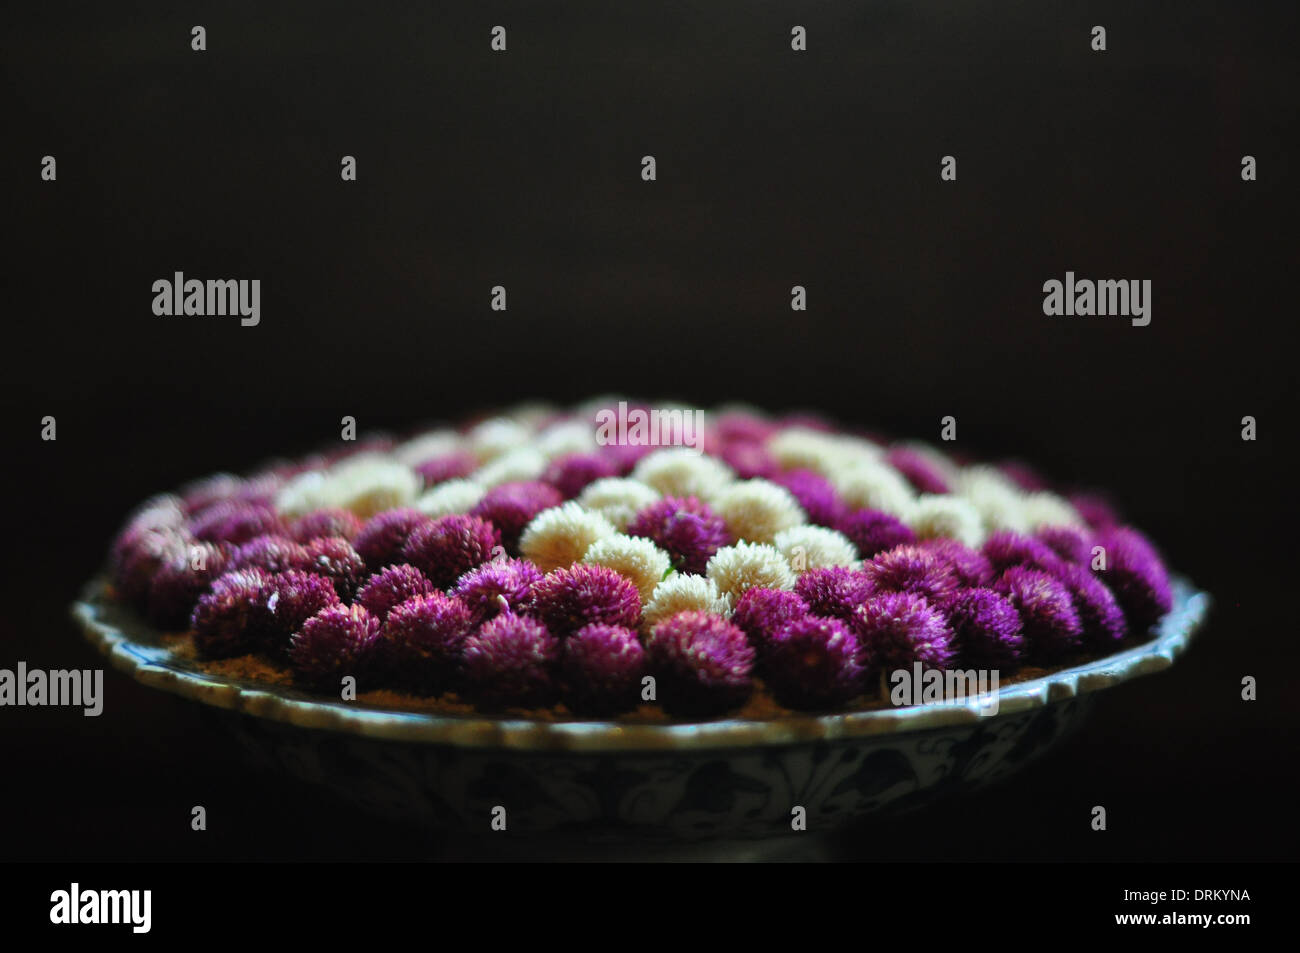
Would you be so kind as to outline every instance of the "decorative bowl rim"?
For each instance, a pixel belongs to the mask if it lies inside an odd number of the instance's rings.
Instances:
[[[545,721],[525,718],[438,714],[321,700],[293,689],[200,672],[159,643],[157,634],[128,609],[110,601],[106,579],[98,577],[90,581],[71,610],[92,643],[119,669],[141,684],[214,706],[305,728],[346,733],[379,740],[422,743],[469,749],[590,752],[702,750],[787,745],[906,733],[975,723],[1039,708],[1166,669],[1183,653],[1208,613],[1212,598],[1179,576],[1172,579],[1174,606],[1156,628],[1153,640],[1105,657],[999,688],[997,713],[987,712],[976,699],[833,714],[799,714],[764,720],[730,719],[674,724],[632,724],[595,720]]]

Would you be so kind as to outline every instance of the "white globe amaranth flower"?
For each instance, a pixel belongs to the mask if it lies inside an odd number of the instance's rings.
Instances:
[[[763,479],[751,479],[730,484],[716,493],[709,502],[713,509],[725,522],[734,539],[762,543],[771,543],[781,531],[806,524],[806,515],[791,492],[784,487]]]
[[[968,546],[978,548],[983,542],[986,535],[980,511],[966,499],[952,495],[922,494],[904,521],[920,539],[951,537]]]
[[[642,627],[647,631],[660,621],[684,611],[703,611],[729,617],[732,610],[731,600],[719,590],[714,581],[703,576],[691,574],[673,574],[659,584],[644,605],[642,613]]]
[[[593,543],[601,539],[616,535],[618,531],[610,521],[600,514],[586,509],[574,500],[542,511],[524,529],[519,544],[522,555],[534,562],[543,573],[569,567],[581,560]]]
[[[734,606],[749,588],[759,587],[786,590],[794,589],[796,577],[783,554],[771,544],[738,543],[718,550],[710,559],[706,567],[706,576],[716,584],[719,591],[729,597]]]
[[[596,540],[587,550],[581,561],[614,570],[637,586],[643,604],[649,601],[656,589],[672,569],[671,557],[648,539],[617,534]]]
[[[859,554],[852,541],[838,531],[816,525],[804,525],[784,530],[776,535],[773,545],[785,558],[791,569],[797,574],[813,569],[835,567],[839,566],[853,568],[860,567]]]
[[[969,501],[979,512],[986,534],[1006,529],[1022,533],[1029,532],[1029,520],[1024,503],[1024,495],[1016,484],[995,467],[981,464],[965,467],[956,475],[955,486],[957,495]]]
[[[955,485],[960,468],[946,453],[928,443],[920,441],[900,441],[893,445],[901,450],[909,451],[919,457],[937,471],[944,479],[950,487]]]
[[[620,531],[624,531],[637,512],[660,499],[661,494],[648,485],[630,478],[611,477],[596,480],[583,489],[577,498],[578,502],[587,509],[605,516]]]
[[[532,437],[532,429],[517,420],[506,417],[495,417],[481,422],[473,427],[466,436],[469,448],[481,463],[486,463],[512,450],[526,446]]]
[[[709,498],[735,479],[734,472],[725,463],[687,448],[666,448],[649,453],[637,463],[631,476],[652,487],[664,496]]]
[[[429,489],[415,501],[414,508],[434,518],[449,515],[466,514],[478,504],[487,492],[487,487],[471,479],[452,479],[441,483]]]
[[[598,449],[594,427],[591,423],[576,419],[566,419],[549,425],[538,434],[534,443],[539,452],[548,460],[571,454],[582,454],[594,452]]]
[[[519,403],[512,407],[503,415],[528,429],[531,434],[548,422],[562,413],[561,408],[549,402],[537,400],[532,400]]]
[[[327,500],[326,494],[329,488],[327,474],[321,470],[310,470],[295,475],[277,490],[273,499],[273,505],[280,515],[289,518],[298,517],[317,509],[335,505]]]
[[[327,475],[324,494],[334,505],[350,510],[363,520],[385,510],[409,505],[417,498],[423,483],[412,468],[383,455],[366,453],[350,457],[337,464]]]
[[[533,446],[523,446],[508,451],[498,456],[470,475],[473,480],[489,488],[508,483],[534,481],[540,477],[546,468],[547,461],[544,455]]]
[[[1063,497],[1047,491],[1037,491],[1023,495],[1022,503],[1029,530],[1035,530],[1048,526],[1066,526],[1078,528],[1086,525],[1075,508]]]
[[[439,429],[420,434],[397,446],[392,453],[393,458],[401,463],[414,467],[431,459],[456,452],[464,447],[464,442],[457,432],[447,429]]]
[[[882,462],[859,460],[851,466],[834,470],[830,476],[832,484],[843,500],[849,507],[873,509],[887,513],[905,520],[915,503],[915,492],[905,478],[892,467]]]
[[[843,454],[839,441],[832,434],[801,427],[790,427],[773,434],[767,442],[767,450],[783,469],[808,469],[827,477],[838,466],[842,464]]]

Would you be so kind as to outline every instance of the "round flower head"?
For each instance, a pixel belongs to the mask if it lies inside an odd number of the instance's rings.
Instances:
[[[531,608],[533,587],[542,580],[543,574],[533,563],[522,559],[494,559],[460,577],[453,591],[470,609],[477,625],[503,611],[523,612]]]
[[[709,498],[733,480],[734,474],[723,462],[682,447],[655,450],[641,459],[633,469],[632,476],[666,496]]]
[[[647,631],[661,620],[685,611],[702,611],[723,616],[731,614],[731,603],[728,597],[720,593],[715,583],[704,576],[684,574],[673,574],[659,584],[642,611],[642,628]]]
[[[258,648],[269,618],[265,603],[265,588],[269,577],[259,570],[244,570],[226,574],[216,579],[209,592],[199,598],[191,618],[196,650],[203,658],[227,658],[246,654]]]
[[[378,571],[382,568],[402,561],[402,550],[411,533],[430,522],[430,518],[416,509],[400,508],[376,515],[367,521],[353,539],[353,547],[372,571]]]
[[[259,536],[270,534],[284,534],[285,528],[273,509],[269,506],[229,501],[222,501],[209,506],[191,518],[188,529],[193,536],[200,540],[208,542],[224,542],[238,545]]]
[[[951,492],[951,486],[945,476],[945,470],[933,455],[908,446],[894,446],[886,452],[886,462],[901,474],[919,494],[946,494]]]
[[[219,473],[188,484],[180,489],[181,504],[185,513],[191,516],[217,503],[230,501],[239,491],[242,481],[235,475],[228,473]]]
[[[591,452],[567,454],[551,461],[541,477],[544,482],[556,488],[565,500],[575,499],[586,488],[597,480],[616,477],[619,471],[618,463],[606,454]]]
[[[1094,530],[1109,529],[1118,526],[1120,522],[1119,513],[1110,500],[1098,494],[1082,493],[1069,496],[1069,501],[1082,520]]]
[[[1112,591],[1123,610],[1131,628],[1138,632],[1145,632],[1172,609],[1172,592],[1165,567],[1154,549],[1140,533],[1128,528],[1116,528],[1102,533],[1097,542],[1105,550],[1106,568],[1098,574]]]
[[[925,596],[931,603],[939,604],[960,586],[957,576],[949,562],[935,553],[919,545],[905,545],[879,554],[863,566],[863,571],[878,591],[912,592]]]
[[[380,621],[361,605],[336,605],[324,609],[307,620],[292,637],[288,654],[296,674],[304,684],[322,691],[335,691],[341,689],[341,679],[345,676],[359,677],[369,662],[380,632]]]
[[[774,544],[797,574],[813,569],[835,567],[853,567],[859,564],[857,550],[849,539],[837,531],[821,526],[806,525],[784,530],[776,535]]]
[[[917,540],[914,532],[901,520],[890,514],[870,509],[856,509],[846,513],[840,521],[838,528],[855,546],[863,559],[869,559],[882,552]]]
[[[1084,530],[1069,526],[1049,526],[1039,530],[1036,535],[1038,540],[1049,547],[1058,557],[1068,562],[1086,566],[1091,563],[1093,542],[1091,536]]]
[[[824,709],[839,706],[863,691],[864,673],[859,657],[861,653],[857,638],[841,620],[808,615],[791,622],[770,645],[764,666],[765,678],[777,700],[788,707],[801,710]]]
[[[772,477],[773,481],[788,489],[812,523],[835,528],[846,513],[846,509],[830,481],[816,472],[806,469],[798,469]]]
[[[293,522],[289,528],[289,537],[300,543],[305,543],[313,539],[323,537],[340,537],[350,540],[355,539],[362,529],[363,524],[359,518],[350,511],[339,508],[321,508],[305,514]]]
[[[710,558],[720,549],[731,541],[725,521],[706,504],[694,497],[669,497],[654,502],[637,513],[627,525],[627,534],[648,538],[670,555],[674,565],[680,572],[698,574],[704,572]]]
[[[648,539],[617,534],[599,539],[590,546],[582,561],[589,564],[604,566],[617,572],[635,584],[642,602],[648,602],[659,584],[672,570],[671,557]]]
[[[185,523],[185,512],[178,497],[170,494],[161,494],[147,500],[131,512],[123,531],[123,535],[129,530],[145,531],[150,530],[183,530]]]
[[[361,451],[339,463],[326,475],[325,498],[365,519],[394,508],[410,506],[422,487],[421,481],[410,467],[375,452]]]
[[[450,685],[455,675],[464,643],[476,625],[470,609],[462,600],[436,591],[404,601],[390,610],[381,630],[375,654],[385,680],[389,683],[421,695],[439,694]]]
[[[1026,494],[1022,501],[1028,526],[1035,531],[1050,526],[1082,526],[1083,520],[1066,499],[1048,491],[1039,491]]]
[[[515,482],[501,484],[490,489],[470,514],[489,521],[499,530],[503,544],[511,553],[516,551],[520,536],[526,526],[542,511],[558,506],[562,501],[559,491],[547,484],[539,482]]]
[[[953,633],[953,647],[962,664],[993,670],[1011,670],[1019,665],[1024,647],[1021,619],[1016,609],[1007,598],[988,588],[970,588],[961,590],[950,599],[946,606],[948,621]]]
[[[875,509],[903,518],[909,514],[915,501],[915,495],[910,485],[891,467],[882,462],[870,462],[862,459],[843,469],[838,469],[829,476],[840,496],[848,507],[854,509]]]
[[[810,608],[803,598],[795,592],[762,588],[750,588],[739,601],[731,617],[731,622],[744,632],[755,650],[760,661],[765,659],[771,642],[791,623],[810,614]]]
[[[525,445],[531,436],[532,428],[526,423],[504,417],[494,417],[482,421],[474,425],[467,434],[469,447],[481,462],[487,462],[512,450]]]
[[[414,508],[432,519],[448,515],[467,514],[482,500],[488,490],[485,486],[470,479],[452,479],[431,488],[416,500]]]
[[[843,453],[839,440],[832,434],[799,424],[786,427],[773,434],[768,440],[767,449],[784,470],[808,470],[827,477],[837,466],[842,465]]]
[[[955,496],[921,495],[908,515],[907,522],[918,539],[949,538],[969,546],[979,546],[984,540],[985,534],[979,511],[967,501]]]
[[[728,440],[722,446],[717,456],[742,479],[762,478],[771,479],[780,472],[780,467],[761,441],[745,440]]]
[[[580,561],[592,544],[598,540],[615,534],[617,530],[604,516],[587,510],[577,502],[569,502],[543,512],[530,522],[520,537],[519,546],[521,553],[544,572],[568,567]]]
[[[1127,635],[1127,624],[1121,607],[1113,594],[1102,581],[1085,566],[1062,562],[1053,574],[1071,593],[1073,604],[1082,624],[1084,642],[1095,648],[1105,650],[1112,649]]]
[[[785,558],[775,547],[763,544],[739,543],[719,550],[708,562],[706,569],[707,576],[714,581],[720,592],[730,597],[733,604],[739,600],[749,588],[759,587],[789,590],[794,589],[796,578]]]
[[[403,559],[422,572],[439,589],[447,589],[463,574],[493,558],[501,549],[501,536],[493,524],[479,517],[462,515],[450,515],[435,520],[414,530],[403,548]]]
[[[996,575],[990,562],[979,550],[973,549],[955,540],[938,538],[926,540],[919,543],[919,547],[933,554],[948,565],[957,578],[960,585],[968,587],[985,587],[990,586]]]
[[[683,612],[660,621],[651,631],[646,643],[647,666],[657,679],[657,698],[668,714],[698,717],[717,715],[742,703],[751,692],[754,652],[743,631],[720,616],[702,612]]]
[[[530,446],[514,449],[494,459],[471,474],[472,479],[486,487],[491,488],[510,483],[527,483],[539,480],[547,464],[547,459],[541,452]]]
[[[276,656],[284,656],[287,652],[293,635],[300,630],[307,620],[326,608],[341,605],[339,598],[330,580],[322,576],[297,570],[289,570],[269,576],[262,589],[264,613],[259,638],[259,647]]]
[[[419,471],[421,465],[430,461],[463,456],[472,459],[471,466],[477,466],[477,459],[472,456],[464,446],[462,438],[452,429],[432,429],[411,437],[395,447],[392,453],[393,458]]]
[[[871,597],[853,613],[851,627],[859,641],[861,652],[860,660],[864,668],[874,674],[885,673],[899,669],[910,669],[918,661],[924,668],[945,669],[952,658],[952,634],[942,614],[928,603],[924,596],[909,592],[881,592]]]
[[[1054,661],[1079,649],[1082,642],[1083,624],[1074,606],[1072,594],[1065,585],[1046,572],[1022,566],[1013,566],[1005,571],[994,586],[996,590],[1006,595],[1021,617],[1028,658],[1034,661]]]
[[[128,528],[115,542],[111,556],[112,571],[115,590],[119,599],[132,605],[141,606],[146,602],[153,578],[162,564],[187,553],[194,540],[186,532],[168,529]]]
[[[793,495],[783,486],[766,480],[754,479],[731,484],[719,490],[713,498],[712,507],[723,520],[733,539],[757,543],[772,543],[778,532],[806,524],[806,516]]]
[[[383,622],[394,607],[416,596],[426,595],[436,590],[433,584],[415,567],[405,564],[397,564],[388,567],[368,579],[356,594],[355,603],[362,605]]]
[[[462,670],[467,690],[476,701],[487,707],[534,707],[549,704],[556,694],[555,671],[560,654],[560,644],[541,622],[531,618],[507,613],[489,620],[465,640],[462,656]]]
[[[981,550],[989,560],[995,572],[999,574],[1014,566],[1020,566],[1053,573],[1061,560],[1049,546],[1032,537],[1009,531],[1000,531],[989,536]]]
[[[414,470],[426,489],[454,479],[465,479],[478,468],[478,462],[472,454],[464,450],[459,450],[440,454],[427,458],[415,465]]]
[[[555,636],[563,637],[587,625],[597,623],[635,627],[640,617],[641,607],[637,587],[614,570],[602,566],[579,563],[571,567],[552,571],[533,587],[533,608]]]
[[[583,627],[564,641],[561,669],[564,699],[571,709],[581,714],[612,715],[634,708],[640,700],[641,681],[646,669],[645,653],[636,633],[625,627],[597,624]]]
[[[619,531],[624,531],[637,513],[660,498],[659,493],[652,488],[636,480],[615,477],[597,480],[584,488],[576,500],[587,510],[602,515]]]
[[[207,543],[195,543],[159,563],[150,583],[146,614],[150,622],[162,629],[170,631],[185,628],[198,600],[209,588],[213,581],[225,572],[233,552],[232,547]]]
[[[322,537],[311,541],[304,545],[306,559],[302,568],[306,571],[324,576],[332,582],[339,597],[347,602],[351,600],[367,574],[367,568],[363,559],[346,539],[339,537]]]
[[[303,567],[308,559],[305,547],[286,536],[276,535],[263,535],[255,538],[241,545],[235,550],[228,566],[230,570],[256,568],[272,574]]]
[[[862,571],[843,567],[828,567],[809,571],[800,576],[794,590],[807,605],[810,612],[819,616],[835,617],[846,620],[851,619],[853,614],[874,592],[874,586],[870,578]]]

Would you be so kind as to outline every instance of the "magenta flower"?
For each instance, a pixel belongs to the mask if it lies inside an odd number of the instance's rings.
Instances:
[[[289,570],[269,577],[262,587],[262,602],[265,612],[259,616],[260,628],[258,635],[259,646],[274,656],[286,656],[291,642],[292,636],[301,629],[307,620],[325,609],[342,605],[330,579],[323,576],[298,570]]]
[[[111,555],[111,571],[118,599],[141,608],[146,603],[154,576],[162,564],[186,554],[194,541],[187,533],[170,529],[128,528],[115,541]]]
[[[773,479],[780,473],[779,464],[762,443],[740,439],[734,439],[723,442],[717,456],[733,470],[740,479]]]
[[[886,454],[886,462],[899,472],[919,494],[945,494],[951,492],[951,488],[942,473],[925,455],[907,447],[890,447]]]
[[[476,516],[456,514],[445,516],[421,526],[413,531],[402,550],[403,560],[416,567],[439,589],[447,589],[463,574],[493,558],[501,545],[501,536],[493,524]]]
[[[1084,642],[1099,650],[1113,650],[1127,633],[1127,626],[1123,610],[1109,588],[1085,566],[1062,562],[1054,574],[1070,591],[1074,605],[1083,627]]]
[[[388,565],[406,561],[403,556],[403,550],[410,536],[414,531],[431,523],[431,518],[415,509],[399,508],[379,513],[369,519],[354,538],[353,545],[371,571],[378,571]]]
[[[640,701],[641,681],[646,669],[645,653],[635,631],[624,627],[596,624],[583,627],[564,641],[561,668],[564,699],[571,709],[580,714],[612,715],[635,708]]]
[[[619,475],[620,468],[617,462],[608,455],[600,453],[576,453],[562,456],[552,461],[547,467],[541,478],[543,482],[552,486],[559,492],[565,501],[577,497],[586,486],[598,479]]]
[[[949,566],[962,586],[971,587],[988,587],[996,577],[992,565],[982,553],[950,538],[934,538],[921,541],[917,546],[934,554]]]
[[[459,599],[436,591],[404,601],[390,610],[383,626],[375,653],[378,665],[386,681],[420,695],[438,694],[448,688],[456,673],[464,643],[475,627],[470,609]]]
[[[324,576],[331,580],[339,597],[345,601],[351,601],[367,574],[366,563],[348,541],[340,537],[324,537],[311,540],[304,547],[306,559],[301,568],[305,571]]]
[[[308,513],[293,522],[289,528],[289,537],[300,543],[306,543],[313,539],[324,537],[340,537],[352,541],[361,533],[363,525],[360,519],[350,511],[338,508],[323,508]]]
[[[285,534],[285,527],[271,506],[231,501],[222,501],[213,504],[192,517],[188,528],[191,534],[198,539],[209,542],[224,542],[239,545],[261,535]]]
[[[879,554],[864,565],[862,572],[874,585],[877,591],[911,592],[921,595],[934,605],[939,605],[959,588],[960,582],[950,563],[935,552],[917,545],[903,545]]]
[[[1120,522],[1119,513],[1110,500],[1101,494],[1091,493],[1077,493],[1069,495],[1068,500],[1085,522],[1094,530],[1108,529],[1118,526]]]
[[[998,575],[1015,565],[1052,573],[1062,561],[1051,547],[1035,538],[1004,530],[990,535],[981,549]]]
[[[467,691],[481,705],[491,708],[512,706],[530,708],[551,704],[557,693],[555,673],[561,650],[559,641],[536,619],[507,613],[499,615],[485,623],[465,640],[462,656],[462,669]]]
[[[228,568],[232,570],[252,568],[260,569],[270,574],[284,572],[291,569],[301,569],[308,563],[309,557],[305,548],[288,537],[281,535],[265,535],[256,537],[241,545],[235,550]]]
[[[533,588],[543,579],[543,573],[530,561],[522,559],[494,559],[460,577],[452,591],[468,605],[478,625],[503,611],[524,612],[531,609]]]
[[[863,692],[864,672],[860,660],[860,646],[857,638],[842,620],[809,615],[789,623],[771,643],[764,667],[765,677],[777,700],[788,707],[801,710],[834,708]]]
[[[813,471],[802,468],[773,476],[773,481],[787,488],[813,523],[832,528],[840,528],[840,524],[849,511],[828,479]]]
[[[719,615],[700,611],[685,611],[660,621],[651,631],[646,644],[647,665],[657,680],[658,700],[669,714],[701,717],[717,715],[744,702],[752,690],[752,672],[755,654],[744,633]]]
[[[918,662],[925,668],[945,669],[953,658],[952,633],[940,611],[930,605],[922,594],[912,592],[887,591],[876,594],[856,610],[850,625],[859,642],[862,668],[875,675],[901,669],[910,669]]]
[[[959,591],[946,602],[947,618],[953,634],[952,648],[962,664],[989,670],[1012,670],[1020,664],[1024,647],[1020,615],[1008,599],[989,588],[967,588]]]
[[[502,543],[509,552],[516,552],[519,537],[529,522],[542,511],[559,505],[563,500],[559,490],[543,482],[514,482],[499,485],[490,489],[472,511],[471,515],[490,521],[499,530]]]
[[[324,609],[307,620],[292,637],[288,654],[296,674],[303,683],[317,690],[334,693],[341,690],[341,678],[349,675],[357,678],[359,687],[379,636],[381,622],[361,605],[335,605]]]
[[[202,657],[212,659],[244,655],[257,649],[271,617],[265,605],[265,589],[270,577],[256,569],[232,572],[217,578],[208,592],[199,598],[191,618],[196,649]]]
[[[426,488],[453,479],[466,478],[478,468],[478,462],[474,455],[466,451],[454,451],[433,457],[418,464],[414,469]]]
[[[1145,632],[1172,609],[1172,593],[1167,572],[1154,547],[1136,530],[1124,526],[1103,531],[1099,536],[1098,544],[1104,547],[1106,554],[1106,569],[1099,571],[1100,578],[1107,584],[1122,608],[1130,626],[1134,631]]]
[[[382,622],[394,607],[416,596],[428,595],[436,590],[433,584],[416,568],[407,564],[397,564],[388,567],[368,579],[357,592],[355,602],[362,605]]]
[[[863,559],[870,559],[882,552],[894,549],[899,546],[915,542],[916,538],[912,530],[896,517],[890,514],[870,509],[859,509],[847,513],[840,519],[837,528],[852,541]]]
[[[810,613],[847,620],[870,597],[875,588],[872,582],[862,571],[841,567],[826,567],[812,569],[801,574],[796,581],[795,591],[806,604]]]
[[[533,610],[544,621],[551,632],[562,638],[590,624],[604,624],[634,628],[638,623],[641,608],[639,592],[635,584],[614,570],[599,565],[580,563],[548,573],[532,587]]]
[[[171,631],[185,628],[199,598],[208,591],[213,581],[225,572],[234,549],[226,544],[196,543],[175,552],[158,564],[151,580],[147,601],[146,614],[150,622],[164,630]]]
[[[737,604],[730,621],[745,633],[760,662],[766,659],[769,646],[782,630],[791,623],[808,615],[811,611],[807,602],[795,592],[756,587],[746,591]]]
[[[1051,662],[1078,650],[1082,644],[1083,624],[1074,606],[1072,594],[1066,586],[1047,572],[1021,566],[1013,566],[1006,570],[995,584],[994,589],[1006,595],[1021,617],[1028,658],[1032,661]]]
[[[1052,550],[1061,560],[1086,566],[1091,562],[1093,541],[1090,535],[1076,528],[1066,526],[1045,527],[1037,532],[1037,539]]]
[[[694,497],[682,498],[669,497],[655,502],[639,511],[629,523],[626,531],[628,535],[648,538],[670,555],[675,568],[682,572],[702,575],[705,571],[708,561],[719,549],[732,542],[724,520],[705,503]]]
[[[233,474],[219,473],[188,484],[180,489],[182,508],[187,516],[193,516],[217,503],[230,502],[239,491],[242,481]]]

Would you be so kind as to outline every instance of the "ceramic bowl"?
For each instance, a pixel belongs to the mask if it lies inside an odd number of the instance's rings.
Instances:
[[[746,837],[788,833],[801,807],[809,829],[822,830],[876,813],[908,809],[1006,777],[1077,729],[1103,688],[1170,667],[1208,613],[1209,596],[1176,578],[1174,607],[1147,642],[1110,656],[999,689],[995,715],[973,703],[928,705],[831,715],[803,715],[765,721],[720,720],[676,725],[627,725],[601,721],[546,722],[481,716],[447,716],[366,707],[204,673],[171,653],[134,613],[108,601],[103,580],[92,581],[73,611],[91,640],[117,667],[142,683],[230,713],[220,719],[255,755],[375,811],[453,832],[489,831],[503,809],[508,830],[531,832],[597,831],[654,840]]]

